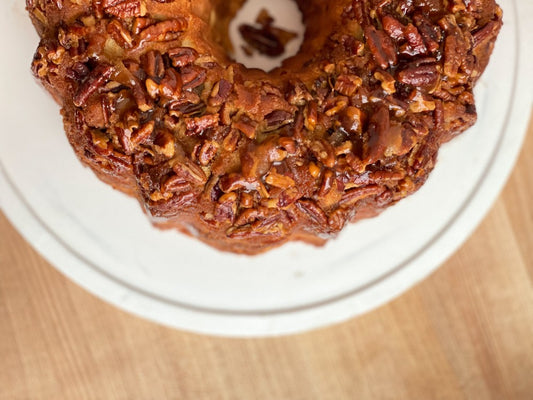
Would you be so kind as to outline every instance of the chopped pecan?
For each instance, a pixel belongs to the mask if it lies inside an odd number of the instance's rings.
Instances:
[[[198,135],[205,131],[206,129],[214,127],[218,125],[219,118],[218,114],[209,114],[200,117],[186,118],[185,122],[186,126],[186,135],[191,136]]]
[[[250,139],[254,139],[256,136],[257,122],[256,122],[245,116],[243,116],[237,121],[233,122],[233,127],[237,129]]]
[[[384,190],[384,188],[378,185],[369,185],[364,187],[350,189],[345,192],[339,202],[339,205],[344,206],[350,206],[363,199],[373,196],[381,194]]]
[[[311,132],[315,130],[317,122],[318,122],[318,106],[316,101],[310,101],[304,111],[304,124],[307,130],[311,131]]]
[[[287,152],[285,153],[291,154],[295,154],[297,150],[295,140],[289,137],[280,137],[278,141],[279,146]],[[275,160],[272,161],[282,161],[279,159]]]
[[[154,120],[147,123],[137,128],[133,127],[124,128],[116,127],[115,130],[117,134],[119,142],[124,150],[125,154],[132,154],[137,146],[145,142],[152,134],[154,130],[155,124]]]
[[[278,173],[274,166],[268,173],[265,177],[265,182],[270,185],[276,187],[283,189],[287,189],[295,186],[295,181],[291,177],[284,175]]]
[[[338,114],[343,110],[345,109],[348,104],[348,100],[347,98],[343,96],[339,96],[331,107],[328,107],[324,114],[327,116],[334,116]]]
[[[362,110],[356,107],[351,106],[346,108],[340,117],[340,121],[342,126],[347,132],[352,133],[358,133],[362,132],[363,125],[364,119],[364,114]]]
[[[328,225],[333,231],[337,232],[341,230],[343,228],[347,221],[346,212],[345,210],[339,208],[331,213],[328,218]]]
[[[73,102],[75,106],[80,107],[84,106],[91,95],[95,93],[98,89],[104,86],[114,73],[114,67],[108,64],[99,64],[89,75],[85,81],[81,84],[78,90],[73,98]]]
[[[146,91],[144,85],[139,82],[136,78],[134,78],[131,90],[132,90],[133,97],[139,109],[144,112],[148,111],[153,108],[153,102]]]
[[[364,153],[365,163],[370,164],[374,163],[386,155],[390,155],[391,150],[401,145],[402,140],[401,131],[392,130],[389,111],[384,105],[383,107],[378,108],[371,117],[367,129],[369,137]]]
[[[232,129],[224,138],[222,144],[222,146],[226,151],[231,152],[235,151],[237,147],[238,142],[240,138],[240,134],[238,130],[234,129]]]
[[[354,95],[356,91],[362,84],[362,80],[359,76],[343,74],[338,77],[335,83],[334,89],[341,94],[350,97]]]
[[[153,50],[144,54],[141,58],[141,63],[143,68],[147,75],[153,78],[160,79],[164,78],[165,72],[165,67],[163,58],[160,52],[155,50]]]
[[[425,95],[418,91],[413,91],[409,99],[411,103],[409,107],[410,111],[417,113],[435,110],[435,102],[429,99]]]
[[[419,32],[423,39],[425,44],[430,52],[435,53],[439,48],[439,44],[442,38],[442,34],[438,26],[431,23],[431,21],[421,14],[416,14],[413,19],[417,27]]]
[[[207,77],[206,71],[202,68],[195,66],[190,65],[181,69],[181,78],[183,82],[183,90],[187,90],[196,88],[204,83]]]
[[[396,91],[395,84],[395,80],[393,76],[387,72],[385,71],[376,71],[373,76],[381,82],[381,86],[384,91],[389,94],[394,94]]]
[[[179,48],[174,48],[168,51],[168,55],[172,61],[172,65],[176,67],[183,67],[187,65],[191,64],[198,58],[198,54],[196,50],[190,47],[177,47]]]
[[[122,19],[134,17],[143,17],[147,11],[146,7],[145,0],[122,0],[118,2],[116,1],[111,2],[111,5],[104,7],[104,11],[108,14],[115,16]]]
[[[332,168],[334,167],[336,158],[335,155],[335,151],[333,147],[329,142],[324,139],[317,139],[311,143],[310,149],[317,159],[323,163],[326,167]]]
[[[107,26],[107,33],[118,43],[124,48],[129,48],[132,46],[133,40],[132,36],[119,20],[112,20]]]
[[[212,90],[211,95],[209,101],[209,105],[213,107],[220,106],[226,101],[227,101],[232,89],[233,85],[225,79],[221,79],[220,81],[215,84]]]
[[[308,168],[309,172],[312,177],[316,179],[320,176],[321,170],[322,169],[313,162],[310,162]]]
[[[292,85],[291,89],[287,94],[287,101],[292,105],[301,106],[305,105],[308,101],[312,100],[312,97],[305,85],[301,82],[297,82]]]
[[[156,22],[152,18],[144,17],[136,17],[138,18],[134,18],[132,25],[132,30],[131,30],[134,35],[138,35],[141,31]]]
[[[154,140],[155,149],[158,153],[163,155],[168,158],[174,157],[175,151],[175,143],[174,136],[168,131],[164,130],[160,130],[157,134]]]
[[[254,207],[254,197],[251,193],[243,192],[242,194],[241,192],[240,205],[241,207],[249,209]]]
[[[265,116],[265,120],[269,129],[269,130],[276,129],[280,128],[280,127],[291,123],[294,121],[294,117],[292,113],[282,110],[275,110]]]
[[[313,201],[308,199],[304,199],[296,202],[296,207],[301,211],[312,221],[316,224],[322,226],[327,226],[328,220],[326,215],[322,209]]]
[[[84,79],[90,72],[89,68],[83,63],[79,62],[77,62],[70,68],[66,71],[66,76],[70,79],[74,80],[75,81],[80,81]]]
[[[149,26],[141,31],[138,36],[139,44],[149,41],[159,41],[157,42],[174,40],[187,28],[188,24],[187,20],[184,18],[177,18],[173,19],[167,20]]]
[[[322,178],[322,182],[320,188],[318,192],[318,196],[326,196],[330,191],[335,183],[335,174],[332,170],[328,169],[324,171]]]
[[[238,197],[236,193],[232,192],[224,194],[220,197],[216,206],[215,207],[214,219],[220,222],[229,221],[232,223],[234,222],[238,207]]]
[[[490,21],[484,26],[476,31],[473,35],[473,46],[476,47],[486,40],[491,39],[497,35],[501,23],[496,21]]]
[[[178,215],[183,209],[191,206],[197,199],[197,194],[191,190],[192,191],[184,191],[169,197],[168,200],[165,195],[160,201],[150,201],[148,204],[148,210],[153,217],[160,217],[169,218]]]
[[[218,143],[211,141],[205,141],[199,149],[198,154],[198,160],[202,166],[206,166],[211,163],[218,151],[219,147]]]
[[[220,189],[225,193],[235,191],[240,189],[251,190],[257,190],[258,186],[258,181],[255,179],[249,179],[245,178],[242,174],[236,173],[233,173],[222,176],[220,179],[219,184]]]
[[[180,96],[182,89],[182,80],[181,75],[178,74],[177,71],[171,68],[169,68],[164,72],[164,76],[159,85],[159,90],[160,94],[168,98],[176,98]],[[160,72],[155,70],[154,72]]]

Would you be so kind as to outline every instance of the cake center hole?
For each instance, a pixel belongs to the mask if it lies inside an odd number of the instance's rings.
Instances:
[[[305,29],[301,13],[295,1],[287,0],[270,0],[266,2],[262,0],[247,0],[237,12],[229,27],[229,38],[233,48],[229,55],[233,59],[249,68],[259,68],[267,72],[282,65],[282,61],[297,54],[303,41]]]

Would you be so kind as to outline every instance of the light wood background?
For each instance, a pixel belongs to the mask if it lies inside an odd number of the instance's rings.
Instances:
[[[255,340],[222,339],[180,332],[139,319],[102,302],[69,281],[43,260],[13,229],[0,213],[0,399],[114,399],[245,400],[444,399],[533,399],[533,126],[532,122],[521,157],[502,195],[474,235],[432,276],[391,303],[363,316],[333,327],[295,336]]]

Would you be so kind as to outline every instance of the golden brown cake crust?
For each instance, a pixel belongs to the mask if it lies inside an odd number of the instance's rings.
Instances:
[[[374,215],[420,188],[433,168],[440,145],[473,124],[476,117],[472,88],[486,66],[501,24],[501,10],[493,0],[297,0],[307,28],[301,51],[273,72],[251,70],[230,60],[225,54],[221,31],[233,13],[216,16],[222,9],[236,10],[243,1],[237,0],[225,8],[223,0],[27,0],[27,8],[42,39],[32,65],[34,73],[61,106],[67,136],[81,161],[111,186],[138,198],[156,226],[183,230],[222,250],[255,254],[294,239],[319,244],[336,235],[347,222]]]

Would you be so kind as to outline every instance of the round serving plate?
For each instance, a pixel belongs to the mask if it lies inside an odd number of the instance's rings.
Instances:
[[[181,329],[209,334],[235,336],[261,336],[295,333],[342,321],[372,309],[392,299],[428,275],[456,250],[483,218],[506,181],[520,149],[531,107],[531,61],[528,27],[533,23],[530,5],[518,0],[501,0],[505,24],[488,68],[476,89],[479,118],[475,127],[443,147],[435,170],[422,190],[376,217],[348,226],[338,238],[321,248],[295,242],[254,258],[219,252],[175,231],[161,231],[152,227],[136,201],[106,186],[78,162],[64,135],[58,108],[49,95],[32,78],[29,67],[38,39],[24,9],[23,0],[8,0],[6,10],[0,17],[1,47],[0,113],[2,122],[0,133],[0,203],[3,211],[22,234],[46,259],[68,277],[99,297],[121,308],[154,321]]]

